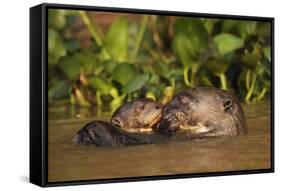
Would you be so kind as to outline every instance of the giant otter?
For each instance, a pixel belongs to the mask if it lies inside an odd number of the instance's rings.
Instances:
[[[244,113],[237,98],[232,92],[214,88],[204,87],[198,87],[196,88],[190,88],[177,93],[170,102],[164,108],[160,124],[157,128],[158,131],[164,134],[171,135],[177,132],[183,132],[192,137],[204,137],[244,135],[247,131],[246,123]]]
[[[129,133],[121,130],[116,127],[112,124],[108,122],[100,121],[92,121],[84,126],[83,128],[78,131],[74,137],[73,141],[78,144],[93,144],[97,146],[108,147],[118,147],[136,145],[146,144],[150,144],[160,142],[168,139],[164,137],[160,134],[155,133],[150,135],[139,133]]]
[[[124,104],[117,109],[112,116],[111,123],[115,125],[117,127],[127,132],[133,132],[138,133],[151,132],[159,123],[161,117],[162,111],[162,105],[156,102],[151,99],[141,99],[129,102],[128,102]]]
[[[111,123],[102,121],[94,121],[87,124],[80,130],[76,133],[74,140],[75,143],[88,144],[94,144],[98,146],[109,146],[113,147],[118,146],[124,146],[142,144],[148,144],[158,142],[164,138],[162,135],[155,133],[145,135],[143,132],[151,132],[154,127],[159,123],[161,117],[162,109],[162,105],[157,103],[151,99],[139,99],[134,101],[128,102],[119,107],[114,113],[111,120]]]

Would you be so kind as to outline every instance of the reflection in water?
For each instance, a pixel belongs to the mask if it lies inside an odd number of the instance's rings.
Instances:
[[[227,137],[213,138],[189,141],[172,141],[164,143],[151,145],[143,145],[120,148],[101,148],[93,146],[76,145],[71,142],[74,134],[86,123],[95,119],[109,120],[110,116],[109,112],[103,113],[103,117],[91,117],[94,113],[88,110],[82,111],[78,114],[74,111],[65,110],[55,111],[49,108],[49,123],[48,132],[49,138],[48,153],[48,178],[50,182],[61,181],[96,179],[126,177],[176,174],[203,172],[211,172],[254,169],[261,169],[270,168],[270,108],[268,103],[262,103],[258,105],[251,105],[243,106],[247,117],[248,131],[248,135],[239,137]]]

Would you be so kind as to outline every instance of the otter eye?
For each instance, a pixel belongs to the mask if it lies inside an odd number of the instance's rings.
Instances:
[[[185,104],[189,102],[189,100],[188,96],[184,95],[180,95],[182,96],[179,96],[179,101],[183,104]]]
[[[139,106],[139,108],[141,111],[145,109],[145,105],[143,104]]]

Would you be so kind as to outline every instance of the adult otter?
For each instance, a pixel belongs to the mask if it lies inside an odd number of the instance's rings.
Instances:
[[[157,140],[157,137],[151,136],[147,136],[132,134],[125,132],[124,132],[116,127],[110,123],[102,121],[94,121],[87,124],[81,129],[77,132],[73,140],[75,143],[84,144],[94,144],[98,146],[113,147],[117,147],[134,145],[145,144],[150,144]]]
[[[162,105],[156,102],[151,99],[140,99],[134,101],[128,102],[119,107],[114,113],[112,117],[111,122],[113,124],[117,127],[127,132],[133,132],[137,133],[150,132],[154,129],[159,122],[161,118],[162,110]]]
[[[164,107],[160,125],[156,128],[159,132],[170,135],[176,132],[185,132],[192,137],[202,137],[243,135],[247,132],[246,122],[243,110],[234,94],[228,91],[214,88],[202,87],[197,87],[184,90],[176,94],[170,102]]]

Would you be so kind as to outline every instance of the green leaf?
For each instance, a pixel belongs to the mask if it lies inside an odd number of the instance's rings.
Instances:
[[[65,14],[65,10],[55,9],[49,9],[48,12],[48,27],[51,27],[57,29],[61,29],[65,26],[66,22]]]
[[[118,17],[113,23],[110,28],[106,35],[105,42],[105,47],[106,49],[115,61],[122,62],[124,62],[126,60],[128,49],[128,26],[127,19],[124,17]]]
[[[271,23],[269,22],[258,22],[257,27],[257,34],[260,36],[264,38],[269,37],[270,37],[271,33]]]
[[[240,21],[237,23],[240,34],[243,38],[245,38],[251,35],[255,35],[257,32],[257,22],[255,21]]]
[[[59,100],[65,98],[66,98],[70,95],[69,94],[71,87],[71,81],[67,80],[63,80],[65,81],[60,81],[56,83],[54,83],[54,85],[50,88],[48,90],[48,98],[50,99]]]
[[[158,75],[165,77],[163,78],[169,79],[170,77],[170,71],[171,71],[166,63],[165,63],[160,60],[156,61],[153,65],[153,72]]]
[[[159,84],[160,78],[159,80],[159,76],[153,73],[152,75],[151,73],[151,76],[148,82],[150,84]]]
[[[222,33],[214,37],[214,41],[217,47],[220,54],[223,55],[227,54],[228,53],[236,50],[244,46],[244,40],[238,37],[228,33]]]
[[[220,29],[224,32],[232,32],[230,31],[234,28],[233,27],[237,25],[237,22],[240,22],[236,20],[226,19],[227,20],[223,20],[222,23],[222,29]]]
[[[257,56],[251,53],[244,53],[246,54],[242,55],[242,63],[245,65],[242,65],[248,69],[253,70],[255,69],[258,62],[258,60]]]
[[[61,57],[66,55],[66,50],[64,46],[63,40],[62,39],[56,30],[49,28],[48,31],[48,63],[52,64],[56,64],[59,60]]]
[[[211,18],[209,19],[204,19],[204,26],[206,29],[206,30],[210,36],[213,32],[213,30],[215,25],[218,21],[218,19],[215,19]]]
[[[109,82],[99,77],[95,76],[94,76],[90,78],[91,85],[97,90],[101,92],[101,94],[109,95],[110,93],[111,87],[112,89],[112,84]]]
[[[268,46],[263,48],[263,52],[266,58],[270,61],[271,61],[271,47]]]
[[[78,77],[80,73],[80,66],[79,62],[80,63],[75,57],[76,56],[66,56],[68,57],[63,57],[60,62],[59,65],[59,66],[62,70],[68,77],[70,79],[74,79]]]
[[[96,55],[89,49],[83,49],[82,51],[78,52],[77,51],[74,55],[74,59],[78,61],[79,61],[80,66],[83,67],[83,68],[85,71],[93,69],[95,66],[96,68],[98,63]]]
[[[123,89],[124,93],[130,93],[139,89],[142,88],[143,85],[148,81],[149,77],[149,75],[147,74],[144,74],[140,75],[135,78],[131,81],[125,86],[124,87]]]
[[[219,57],[220,58],[212,58],[208,60],[205,64],[205,67],[213,73],[214,75],[219,76],[220,74],[224,74],[226,71],[228,67],[228,65],[227,61],[223,58]]]
[[[65,42],[64,44],[67,50],[67,51],[72,53],[76,51],[80,48],[80,42],[77,40],[73,39],[71,40],[65,41]]]
[[[177,37],[177,35],[183,35],[188,39],[184,42],[189,44],[184,46],[188,47],[188,52],[185,54],[189,54],[191,56],[196,57],[201,53],[208,48],[208,33],[201,20],[200,20],[196,18],[180,18],[175,21],[174,27],[175,29],[175,37]],[[182,36],[181,39],[183,39]]]
[[[136,75],[136,71],[134,65],[130,64],[122,63],[123,64],[118,64],[113,71],[112,76],[113,79],[123,85],[125,85],[133,79]]]
[[[196,58],[196,53],[194,49],[193,48],[192,43],[189,38],[188,38],[183,34],[178,34],[175,38],[173,42],[173,45],[174,51],[179,58],[181,62],[184,66],[188,66],[191,60],[193,60],[195,56]]]
[[[112,60],[108,60],[104,62],[103,63],[106,73],[107,72],[110,74],[112,74],[114,70],[117,65],[118,64],[114,61]]]

